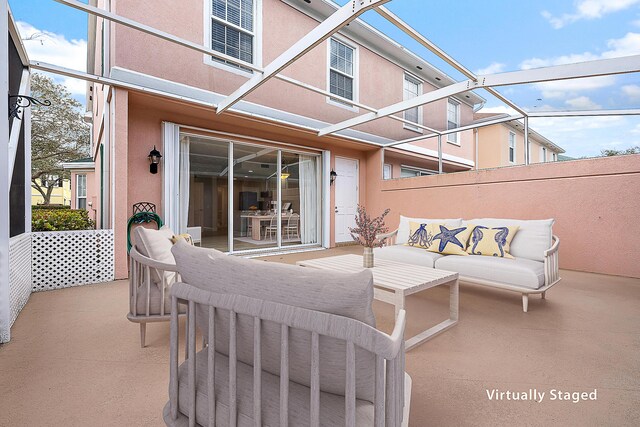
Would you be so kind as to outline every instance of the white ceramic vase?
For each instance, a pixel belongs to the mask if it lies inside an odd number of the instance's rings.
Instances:
[[[374,267],[374,259],[373,248],[368,247],[364,247],[363,260],[363,267],[366,268],[370,268]]]

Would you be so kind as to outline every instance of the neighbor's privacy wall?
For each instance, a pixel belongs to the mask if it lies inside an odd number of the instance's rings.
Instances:
[[[466,219],[487,217],[525,219],[555,218],[554,232],[560,239],[560,268],[640,278],[640,222],[637,217],[640,210],[640,155],[625,156],[543,164],[412,178],[370,182],[367,194],[367,206],[374,214],[388,207],[392,209],[388,222],[392,230],[398,225],[399,215],[436,218],[461,217]],[[371,156],[368,161],[373,164],[380,161],[380,156]]]

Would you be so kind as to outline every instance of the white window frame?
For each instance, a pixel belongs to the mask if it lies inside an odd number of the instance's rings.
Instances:
[[[84,199],[85,201],[85,211],[87,208],[87,175],[88,174],[85,173],[81,174],[76,174],[76,198],[75,203],[76,201],[75,208],[79,210],[79,203],[80,199]],[[79,187],[80,177],[84,177],[84,196],[80,196],[80,189]]]
[[[414,172],[417,174],[414,176],[427,176],[434,175],[438,174],[438,171],[422,168],[406,165],[401,165],[401,173],[400,177],[403,178],[402,175],[402,171],[404,170],[412,172]]]
[[[543,146],[541,146],[541,162],[547,162],[547,148]]]
[[[358,102],[359,96],[359,50],[357,45],[336,34],[326,40],[326,87],[327,92],[331,93],[330,80],[331,70],[331,41],[332,39],[344,45],[353,50],[353,76],[349,76],[339,70],[333,69],[335,71],[353,79],[353,99],[350,101]],[[328,96],[325,101],[329,104],[340,107],[354,112],[358,112],[359,108],[353,105],[346,104]]]
[[[448,97],[447,102],[447,107],[445,112],[446,116],[446,126],[448,131],[449,113],[449,105],[457,105],[456,118],[456,127],[460,127],[461,107],[462,103],[458,101]],[[460,132],[451,133],[447,134],[447,138],[446,139],[448,143],[459,146],[461,145],[460,138]]]
[[[253,30],[253,66],[261,68],[262,64],[262,0],[253,0],[254,8],[253,15],[254,17]],[[247,30],[239,28],[235,25],[225,21],[221,20],[213,15],[211,0],[204,1],[204,45],[212,50],[212,19],[215,19],[227,25],[246,33]],[[247,77],[252,77],[253,71],[239,68],[237,66],[213,59],[210,55],[203,54],[203,62],[208,65],[229,72]]]
[[[383,180],[393,179],[393,168],[391,164],[385,163],[383,165]]]
[[[410,99],[407,95],[405,89],[405,81],[411,81],[417,85],[417,95],[415,96],[420,96],[423,92],[423,81],[414,75],[405,71],[403,74],[402,87],[403,96],[403,100],[406,101]],[[417,126],[413,126],[405,122],[403,124],[403,128],[408,130],[422,134],[424,132],[423,129]],[[417,125],[423,125],[423,106],[419,106],[417,116],[418,114],[418,118]],[[403,113],[403,117],[406,121],[407,119],[405,115],[406,109]]]
[[[509,131],[508,142],[508,159],[510,164],[516,164],[517,162],[517,137],[515,132]],[[511,149],[513,149],[513,161],[511,158]]]

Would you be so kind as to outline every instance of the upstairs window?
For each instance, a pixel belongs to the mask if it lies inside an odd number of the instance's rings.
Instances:
[[[250,64],[254,64],[254,48],[255,34],[254,29],[255,25],[254,20],[254,0],[212,0],[211,29],[211,49],[241,60]],[[229,65],[245,69],[234,64],[230,64],[225,61],[221,61]]]
[[[460,104],[456,101],[449,99],[447,106],[447,130],[454,129],[460,127]],[[452,133],[447,135],[447,141],[455,144],[459,144],[459,133]]]
[[[406,101],[414,98],[418,96],[422,93],[422,82],[410,75],[405,73],[404,78],[404,86],[403,99]],[[414,107],[403,112],[404,119],[417,124],[422,124],[421,109],[420,107]],[[421,132],[421,128],[405,123],[404,127],[417,132]]]
[[[509,134],[509,162],[511,163],[515,163],[516,161],[516,137],[515,133],[511,132]]]
[[[354,100],[355,49],[333,38],[330,41],[329,68],[329,92],[349,100]],[[339,102],[336,98],[334,101]]]

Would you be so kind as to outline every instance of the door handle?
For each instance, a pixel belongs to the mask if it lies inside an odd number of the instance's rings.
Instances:
[[[334,206],[334,211],[335,213],[339,213],[337,205],[335,208]]]

